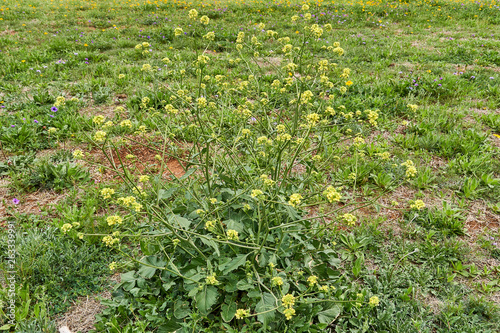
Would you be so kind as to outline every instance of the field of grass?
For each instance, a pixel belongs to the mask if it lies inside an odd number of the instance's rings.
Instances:
[[[74,332],[494,332],[500,332],[500,5],[495,1],[275,1],[132,1],[0,0],[0,332],[52,333],[65,324]]]

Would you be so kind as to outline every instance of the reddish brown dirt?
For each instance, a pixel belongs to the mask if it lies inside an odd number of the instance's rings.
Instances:
[[[124,145],[116,150],[107,150],[105,155],[101,150],[95,149],[91,150],[90,154],[95,162],[103,166],[102,171],[102,178],[109,180],[111,178],[120,179],[119,174],[123,174],[124,168],[133,174],[139,175],[151,173],[154,174],[160,172],[162,162],[164,163],[162,176],[166,178],[170,176],[181,177],[185,172],[184,167],[177,159],[164,156],[162,161],[155,158],[156,154],[162,156],[163,147],[158,147],[155,149],[151,148],[152,144],[147,142],[146,138],[132,138]],[[135,158],[127,158],[128,155],[133,155]],[[169,155],[167,150],[165,155]]]

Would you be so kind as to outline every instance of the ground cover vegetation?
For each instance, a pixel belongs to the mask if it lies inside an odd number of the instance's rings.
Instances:
[[[55,332],[61,324],[82,332],[494,332],[500,331],[500,34],[500,6],[494,1],[361,1],[303,2],[225,1],[197,2],[175,1],[5,1],[0,2],[0,194],[0,238],[2,281],[0,288],[0,331]],[[16,325],[9,324],[8,311],[8,225],[16,226]]]

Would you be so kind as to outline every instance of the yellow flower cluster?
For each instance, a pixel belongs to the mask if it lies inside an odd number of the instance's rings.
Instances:
[[[210,20],[207,16],[203,16],[200,18],[200,22],[203,24],[208,25]]]
[[[78,149],[74,151],[73,154],[72,154],[74,158],[79,159],[83,158],[83,156],[84,156],[82,151]]]
[[[72,227],[72,224],[66,223],[61,227],[61,231],[64,233],[68,233],[67,232],[72,229],[73,225]]]
[[[125,127],[132,128],[132,123],[131,121],[127,119],[128,120],[122,120],[124,121],[120,122],[120,126],[122,127]]]
[[[272,140],[267,138],[266,136],[262,136],[258,138],[257,139],[257,143],[259,144],[263,144],[272,145]]]
[[[416,112],[418,108],[418,105],[412,104],[408,104],[407,106],[412,112]]]
[[[291,294],[287,294],[282,297],[282,302],[283,306],[288,307],[288,308],[293,306],[295,304],[296,298]]]
[[[282,297],[282,304],[287,308],[282,312],[284,313],[287,320],[289,320],[296,314],[295,309],[293,309],[293,306],[295,303],[296,298],[291,294],[287,294]]]
[[[94,136],[94,140],[97,142],[103,142],[105,140],[107,133],[103,131],[97,131]]]
[[[311,287],[317,284],[318,282],[318,277],[314,275],[313,275],[311,276],[307,279],[307,280],[309,284],[310,287],[311,285]]]
[[[248,309],[237,309],[235,316],[237,320],[242,319],[250,315],[250,310]]]
[[[306,117],[308,124],[312,126],[317,124],[319,122],[320,118],[320,117],[317,113],[313,113],[306,116]]]
[[[283,281],[281,277],[276,276],[271,279],[271,282],[272,286],[281,286],[283,285]]]
[[[239,240],[239,234],[236,230],[228,229],[227,232],[227,236],[229,240],[235,240],[235,241]]]
[[[184,33],[182,28],[175,28],[174,33],[175,36],[179,36],[183,34]]]
[[[65,105],[65,101],[66,101],[64,97],[62,96],[58,96],[56,99],[56,103],[55,101],[54,106],[58,107],[61,106]]]
[[[303,199],[302,195],[297,193],[291,195],[288,203],[293,207],[300,204],[301,203],[301,199]]]
[[[356,216],[353,215],[349,213],[347,213],[341,216],[344,221],[350,226],[354,226],[357,220]]]
[[[219,283],[219,282],[216,278],[216,274],[214,273],[206,277],[205,282],[206,280],[206,284],[211,285],[218,285]]]
[[[131,208],[135,210],[136,212],[140,212],[142,206],[143,205],[137,202],[135,197],[131,196],[126,196],[128,197],[121,197],[117,199],[117,202],[122,205],[128,208],[130,207]]]
[[[378,297],[376,296],[372,296],[369,300],[369,305],[372,307],[378,306],[380,302]]]
[[[417,170],[414,164],[411,160],[407,160],[407,161],[401,164],[401,166],[405,166],[406,168],[406,177],[409,178],[415,177],[417,173]]]
[[[148,182],[150,178],[148,175],[141,175],[138,180],[140,181],[138,182]]]
[[[116,224],[120,224],[124,221],[123,220],[120,216],[116,215],[112,215],[114,216],[108,216],[106,220],[108,225],[111,226]]]
[[[329,186],[323,193],[323,194],[327,199],[330,203],[336,202],[340,201],[340,200],[342,197],[338,190],[332,186]]]
[[[214,41],[215,37],[215,33],[212,31],[210,32],[209,32],[203,36],[203,38],[208,40],[210,41]]]
[[[191,9],[188,13],[189,18],[194,20],[196,19],[198,15],[198,11],[195,9]]]
[[[417,200],[412,204],[411,203],[410,208],[420,210],[426,207],[425,203],[421,200]]]
[[[251,195],[252,198],[259,198],[257,197],[263,196],[263,192],[261,190],[255,189],[257,190],[252,190]]]
[[[285,309],[283,313],[284,313],[287,320],[289,320],[294,316],[296,312],[295,309],[291,308],[286,308],[288,309]]]
[[[206,221],[205,225],[205,229],[207,229],[209,231],[214,231],[215,229],[216,223],[218,223],[214,220],[209,220],[207,221]]]
[[[104,122],[105,118],[104,116],[100,115],[94,117],[93,118],[92,122],[96,124],[96,125],[100,125]]]
[[[275,182],[265,174],[264,174],[260,176],[260,178],[263,182],[265,186],[270,186],[274,185]]]
[[[105,188],[101,190],[101,194],[104,199],[110,199],[115,192],[115,190],[110,188]]]
[[[365,110],[365,112],[367,115],[369,123],[373,126],[377,126],[377,120],[379,116],[378,112],[377,111],[379,110],[372,111],[374,110]]]
[[[110,235],[103,237],[102,241],[109,247],[120,242],[119,238],[116,238]]]

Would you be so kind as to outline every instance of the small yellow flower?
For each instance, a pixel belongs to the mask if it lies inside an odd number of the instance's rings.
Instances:
[[[189,18],[194,20],[195,19],[196,19],[198,15],[198,11],[195,9],[191,9],[188,13]]]
[[[228,230],[227,231],[227,236],[229,240],[235,240],[235,241],[239,240],[239,233],[235,230],[230,229]]]
[[[83,156],[84,156],[82,151],[78,149],[74,151],[73,154],[72,154],[74,158],[79,159],[83,158]]]
[[[284,313],[287,320],[289,320],[294,316],[296,312],[295,309],[291,308],[286,308],[288,309],[285,309],[283,313]]]
[[[283,285],[283,281],[281,277],[273,277],[271,280],[272,286],[281,286]]]
[[[323,194],[327,199],[330,203],[336,202],[340,201],[341,197],[342,197],[340,193],[337,191],[340,191],[336,189],[332,186],[329,186],[323,193]]]
[[[345,85],[348,86],[352,85],[353,83],[353,82],[349,80],[350,81],[345,82]]]
[[[206,221],[205,225],[205,229],[210,230],[208,231],[212,231],[214,230],[216,225],[216,221],[214,220],[208,220],[210,221]]]
[[[119,243],[120,240],[117,238],[113,238],[115,237],[109,235],[104,237],[103,237],[102,241],[109,247],[117,243]]]
[[[200,19],[200,21],[201,23],[206,25],[209,24],[210,19],[206,16],[202,16]]]
[[[372,296],[369,300],[369,305],[372,307],[378,306],[380,302],[378,297],[376,296]]]
[[[261,190],[255,189],[257,190],[252,190],[251,195],[252,198],[256,198],[263,195],[263,192]]]
[[[139,182],[148,182],[149,180],[149,176],[147,175],[142,175],[140,176],[139,177]]]
[[[113,262],[109,264],[109,269],[112,271],[116,270],[117,266],[116,262],[114,260]]]
[[[408,104],[407,106],[412,112],[416,112],[419,106],[414,104]]]
[[[356,216],[355,216],[351,214],[347,213],[341,216],[344,221],[350,226],[354,226],[357,220]]]
[[[106,220],[108,225],[111,226],[115,224],[120,224],[124,221],[123,220],[120,216],[116,215],[112,215],[114,216],[108,216]]]
[[[104,122],[105,118],[104,116],[100,115],[96,116],[95,116],[92,121],[94,121],[92,122],[98,125],[100,125]]]
[[[291,294],[286,294],[286,295],[282,297],[282,304],[286,307],[290,307],[294,305],[295,303],[296,298]]]
[[[250,310],[248,309],[237,309],[235,316],[237,320],[242,319],[250,315]]]
[[[309,286],[313,286],[317,284],[318,282],[318,277],[314,275],[310,276],[307,280],[309,284]]]
[[[417,200],[412,204],[411,203],[410,208],[420,210],[426,207],[425,203],[421,200]]]
[[[301,203],[301,199],[303,199],[302,195],[297,193],[290,195],[290,199],[288,203],[293,207],[300,204]]]
[[[414,164],[411,160],[407,160],[407,161],[401,164],[401,166],[405,166],[406,168],[406,177],[411,178],[416,176],[417,172],[417,170]]]
[[[307,117],[306,117],[309,124],[310,125],[315,125],[320,120],[320,116],[316,113],[312,113],[312,114],[307,115]]]
[[[214,273],[206,277],[206,284],[211,285],[218,285],[219,283],[219,282],[216,278],[216,274]]]
[[[102,195],[104,199],[108,199],[112,197],[111,196],[115,193],[115,190],[110,188],[105,188],[101,190],[101,195]]]
[[[119,74],[118,79],[124,79],[125,78],[125,74]]]
[[[105,140],[107,133],[103,131],[97,131],[94,136],[94,140],[98,142],[101,142]]]
[[[210,198],[210,199],[211,204],[215,204],[219,201],[215,198]]]
[[[66,223],[61,227],[61,231],[64,233],[66,233],[73,228],[72,224]]]
[[[324,292],[328,292],[329,288],[328,285],[323,285],[325,286],[318,286],[318,288],[319,290]]]
[[[141,71],[149,72],[152,71],[152,66],[149,64],[143,64],[142,69],[141,67]]]

